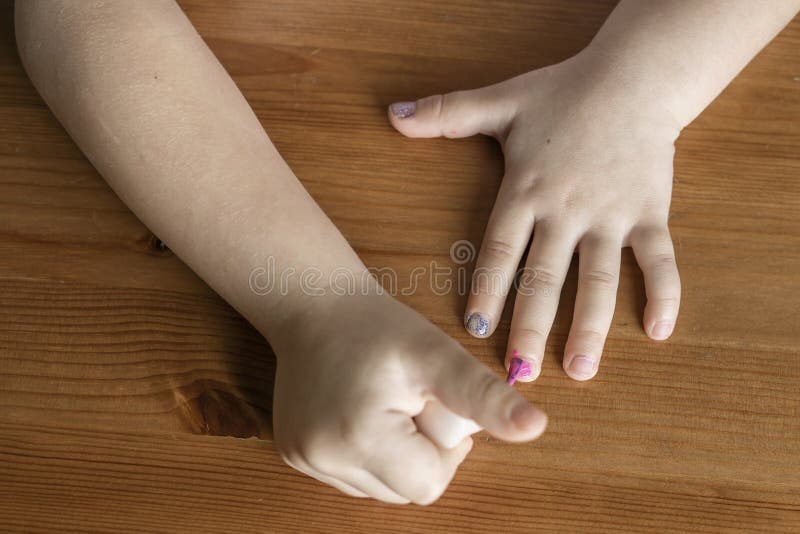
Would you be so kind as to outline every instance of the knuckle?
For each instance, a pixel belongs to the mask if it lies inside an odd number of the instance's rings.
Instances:
[[[662,310],[677,310],[680,305],[680,297],[662,297],[649,300],[650,307],[654,306]]]
[[[524,204],[530,205],[536,197],[537,191],[537,183],[539,179],[539,175],[535,168],[526,167],[524,168],[513,168],[508,170],[500,191],[506,199],[520,201]]]
[[[653,257],[650,263],[650,267],[655,277],[662,280],[677,281],[678,275],[677,265],[673,255],[668,253],[662,253]]]
[[[674,267],[676,263],[674,255],[670,253],[659,253],[653,257],[652,261],[653,267]]]
[[[580,209],[584,204],[585,206],[586,193],[575,187],[569,187],[563,194],[561,201],[561,205],[565,212],[574,212]],[[580,180],[575,180],[570,183],[580,183]],[[579,178],[577,175],[575,178]]]
[[[642,245],[648,243],[671,242],[668,226],[667,214],[657,210],[654,212],[649,212],[645,215],[640,217],[631,232],[631,239],[635,246],[637,244]]]
[[[555,287],[559,282],[559,278],[554,271],[548,268],[542,266],[534,267],[535,275],[535,281],[543,286]]]
[[[535,326],[522,327],[512,328],[511,335],[508,337],[512,337],[517,340],[516,344],[525,346],[526,345],[531,345],[535,346],[545,341],[547,337],[547,335],[543,329]]]
[[[461,96],[460,90],[442,95],[438,95],[437,118],[443,123],[449,123],[453,116],[455,104]]]
[[[592,328],[583,328],[578,330],[574,334],[574,339],[585,345],[595,347],[602,347],[604,344],[608,333]]]
[[[580,281],[602,289],[614,289],[617,287],[618,279],[616,273],[610,271],[601,269],[590,269],[580,274]]]
[[[538,296],[551,297],[560,293],[561,283],[561,277],[557,275],[554,271],[546,267],[540,266],[532,266],[534,267],[524,269],[520,276],[518,290],[521,294],[529,296]]]
[[[448,480],[431,479],[429,474],[429,477],[420,476],[415,480],[412,498],[410,500],[416,504],[426,506],[431,504],[438,500],[447,488]],[[430,471],[426,471],[426,473],[434,472],[435,467],[432,466]]]
[[[441,123],[445,118],[448,95],[436,94],[421,98],[417,103],[417,112],[423,114],[430,119]]]
[[[516,249],[508,242],[502,239],[490,238],[483,243],[482,250],[481,251],[488,263],[503,263],[515,260],[516,258]]]
[[[423,505],[431,504],[442,494],[446,486],[442,484],[439,475],[441,468],[438,458],[433,455],[420,454],[409,457],[405,469],[405,479],[403,483],[405,497],[413,503]]]

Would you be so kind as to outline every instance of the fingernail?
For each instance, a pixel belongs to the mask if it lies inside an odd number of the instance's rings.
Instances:
[[[585,355],[575,355],[569,363],[569,371],[574,378],[583,379],[591,378],[596,372],[597,361],[594,357]]]
[[[655,324],[652,329],[651,335],[654,339],[661,340],[667,339],[670,335],[673,329],[673,323],[668,321],[660,321]]]
[[[465,326],[468,331],[474,335],[481,337],[486,336],[489,330],[490,322],[487,317],[480,313],[473,313],[468,316],[465,321]]]
[[[510,362],[506,383],[509,385],[513,385],[517,379],[530,377],[532,373],[530,363],[518,357],[514,357]]]
[[[390,110],[392,114],[396,117],[401,119],[408,118],[414,115],[416,108],[416,102],[398,102],[390,105]]]

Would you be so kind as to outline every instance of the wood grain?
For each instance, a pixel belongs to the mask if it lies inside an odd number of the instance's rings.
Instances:
[[[575,270],[568,279],[540,380],[519,390],[543,406],[552,418],[548,433],[534,444],[511,446],[482,435],[445,496],[432,507],[397,507],[346,497],[284,466],[271,443],[271,393],[275,360],[263,339],[159,242],[114,195],[54,119],[28,81],[15,53],[12,2],[0,0],[0,530],[17,532],[90,531],[208,532],[800,532],[800,219],[800,20],[795,20],[683,134],[678,142],[671,224],[684,286],[682,312],[674,337],[667,343],[650,343],[642,332],[643,284],[631,254],[625,250],[616,316],[599,376],[587,385],[570,381],[559,368],[575,292]],[[502,173],[501,151],[488,139],[410,141],[397,135],[385,121],[384,106],[392,101],[489,83],[566,58],[586,44],[613,7],[613,2],[580,1],[290,2],[188,0],[180,4],[234,78],[289,164],[370,266],[394,268],[402,276],[433,260],[447,265],[450,245],[459,238],[479,243]],[[402,298],[452,335],[499,374],[509,314],[491,340],[470,339],[459,324],[465,298],[422,290]]]

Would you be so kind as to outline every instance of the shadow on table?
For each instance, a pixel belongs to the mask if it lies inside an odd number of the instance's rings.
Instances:
[[[210,319],[221,324],[224,334],[211,342],[209,348],[223,360],[228,373],[220,379],[209,376],[173,387],[173,393],[182,423],[187,430],[195,434],[246,438],[273,439],[272,417],[273,394],[275,379],[276,360],[273,351],[261,335],[243,318],[220,299],[217,306],[223,309],[221,318],[215,311]]]

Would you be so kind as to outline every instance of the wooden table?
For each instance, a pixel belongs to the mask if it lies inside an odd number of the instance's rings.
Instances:
[[[575,293],[574,271],[567,284],[540,380],[518,389],[548,410],[552,424],[538,442],[512,446],[479,434],[473,452],[442,499],[429,508],[392,506],[347,497],[283,465],[271,441],[271,395],[275,360],[264,340],[157,240],[119,201],[57,123],[27,79],[15,52],[12,3],[2,0],[0,14],[0,529],[13,531],[314,532],[800,532],[800,217],[800,20],[795,20],[679,139],[671,224],[684,286],[682,311],[674,337],[667,343],[649,342],[642,331],[643,282],[629,250],[625,250],[618,306],[601,371],[591,383],[569,381],[559,366]],[[395,100],[487,84],[566,58],[586,45],[614,5],[609,1],[283,1],[226,3],[192,0],[181,5],[234,78],[292,168],[370,266],[391,267],[402,275],[433,260],[448,265],[450,244],[463,238],[478,244],[502,175],[501,152],[490,139],[409,141],[394,132],[385,119],[385,105]],[[500,374],[509,316],[491,340],[473,340],[460,326],[464,297],[421,291],[401,298],[434,321]]]

